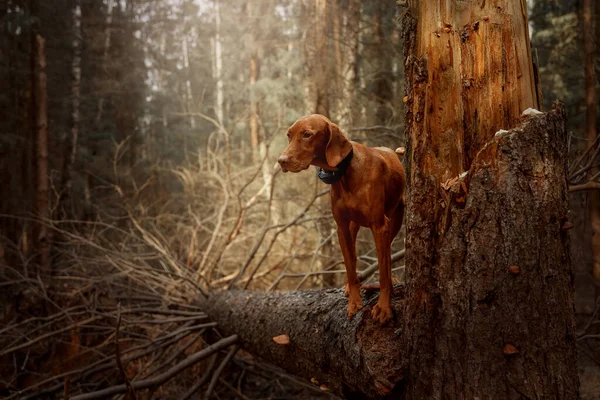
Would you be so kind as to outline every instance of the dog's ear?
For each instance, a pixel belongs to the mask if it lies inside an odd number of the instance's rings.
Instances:
[[[340,130],[337,125],[332,122],[328,121],[329,137],[325,153],[327,164],[332,168],[336,167],[352,150],[352,145],[343,134]]]

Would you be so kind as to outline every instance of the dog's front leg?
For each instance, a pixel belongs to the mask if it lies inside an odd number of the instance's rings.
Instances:
[[[346,289],[348,297],[348,317],[350,321],[362,306],[362,300],[360,290],[360,285],[356,270],[356,252],[355,243],[358,226],[352,223],[345,223],[341,220],[338,224],[337,232],[340,245],[343,256],[347,274],[347,284]]]
[[[385,215],[383,223],[372,227],[372,230],[376,247],[378,258],[380,281],[380,296],[378,302],[374,307],[372,311],[372,315],[375,320],[382,324],[386,322],[392,318],[391,299],[392,284],[391,275],[391,265],[390,228],[390,221]]]

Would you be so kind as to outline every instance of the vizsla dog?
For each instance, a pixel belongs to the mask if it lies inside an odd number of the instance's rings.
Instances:
[[[392,317],[391,302],[392,281],[391,276],[391,244],[402,225],[405,204],[404,195],[406,176],[403,166],[394,151],[383,147],[372,148],[347,140],[337,126],[324,116],[315,114],[300,118],[289,129],[287,135],[289,144],[278,160],[283,172],[298,172],[306,169],[311,165],[318,166],[320,179],[331,185],[330,193],[332,213],[337,225],[337,231],[347,273],[346,294],[349,298],[348,309],[348,319],[352,318],[362,306],[360,286],[356,270],[356,237],[361,226],[370,228],[373,234],[378,256],[380,279],[380,296],[378,302],[372,310],[372,317],[382,325]]]

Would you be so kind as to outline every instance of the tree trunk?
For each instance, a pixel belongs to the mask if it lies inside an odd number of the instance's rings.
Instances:
[[[224,107],[223,90],[222,67],[222,61],[221,38],[220,39],[221,31],[221,21],[219,0],[215,1],[215,31],[214,44],[215,52],[214,71],[216,83],[216,95],[215,110],[218,122],[223,126],[224,120]]]
[[[108,0],[106,18],[106,25],[104,35],[104,48],[102,60],[102,68],[106,70],[107,66],[110,47],[111,41],[111,31],[112,25],[113,11],[115,0]],[[97,104],[96,119],[96,123],[97,127],[99,126],[102,118],[104,105],[104,98],[101,94]]]
[[[255,86],[256,82],[259,78],[260,70],[260,61],[255,51],[253,52],[250,58],[250,63],[249,67],[250,71],[250,110],[249,123],[253,158],[253,162],[257,162],[259,158],[259,126],[258,122],[260,110],[260,100],[256,99]]]
[[[586,114],[585,123],[586,135],[588,146],[592,146],[595,142],[597,135],[597,119],[596,81],[594,70],[595,55],[594,42],[593,15],[594,13],[592,0],[583,0],[582,7],[583,25],[584,53],[586,98]],[[592,231],[591,245],[592,253],[592,275],[598,284],[600,281],[600,192],[593,190],[588,193],[588,205],[590,212],[590,220]],[[600,288],[596,285],[596,297],[600,296]],[[591,169],[588,175],[591,177],[596,171]]]
[[[260,141],[259,128],[260,99],[257,99],[255,84],[260,77],[260,60],[258,56],[257,43],[258,41],[256,35],[260,28],[254,21],[259,21],[258,15],[254,15],[254,10],[252,2],[247,2],[247,12],[249,21],[251,21],[251,33],[253,41],[249,63],[249,84],[250,106],[249,124],[251,141],[253,162],[258,162],[259,158],[259,145]]]
[[[35,44],[34,48],[36,60],[34,82],[35,104],[36,136],[36,202],[35,213],[39,219],[37,224],[36,235],[36,245],[38,253],[39,271],[41,275],[48,275],[51,273],[50,256],[50,233],[48,227],[50,216],[49,198],[48,163],[48,145],[47,92],[46,58],[45,51],[45,39],[38,33],[35,37]]]
[[[215,0],[215,26],[214,49],[214,77],[216,81],[216,91],[215,112],[220,125],[219,136],[223,137],[225,141],[225,145],[226,159],[225,163],[226,169],[226,176],[229,180],[230,173],[231,151],[231,141],[230,135],[224,128],[224,98],[223,67],[221,33],[221,23],[220,0]]]
[[[329,117],[330,112],[329,91],[330,81],[328,47],[327,32],[329,25],[328,21],[329,16],[327,0],[315,0],[315,18],[314,27],[309,29],[315,29],[314,45],[316,46],[311,62],[314,63],[314,70],[312,74],[314,77],[314,94],[315,98],[314,107],[314,113],[321,114]]]
[[[388,125],[392,115],[391,108],[391,104],[393,97],[393,86],[391,72],[391,60],[392,56],[389,53],[389,43],[390,39],[386,33],[384,22],[389,4],[384,1],[377,1],[375,5],[376,9],[373,20],[375,34],[374,39],[375,44],[374,48],[376,56],[374,58],[375,70],[372,94],[376,104],[373,123],[375,125]]]
[[[514,127],[527,107],[538,108],[530,50],[525,0],[477,1],[469,7],[455,0],[417,2],[404,16],[407,109],[405,124],[409,149],[407,156],[408,192],[406,230],[406,272],[408,296],[405,325],[408,369],[407,398],[577,398],[578,385],[574,327],[572,272],[567,235],[560,229],[567,212],[567,189],[565,173],[566,136],[563,111],[556,110],[543,117],[536,117],[512,133],[496,134],[499,130]]]
[[[192,88],[191,80],[192,76],[191,71],[189,59],[188,46],[187,38],[184,36],[182,40],[182,44],[184,61],[184,66],[186,70],[186,110],[190,115],[190,127],[194,130],[196,126],[195,117],[193,114],[193,106],[194,102]]]
[[[61,192],[57,208],[58,212],[62,214],[61,216],[65,218],[72,213],[67,211],[68,203],[71,196],[73,168],[75,162],[77,151],[77,145],[79,133],[80,111],[81,62],[81,5],[80,0],[74,0],[75,2],[72,14],[73,32],[73,43],[72,41],[73,57],[71,68],[72,75],[71,90],[71,136],[67,143],[63,167]]]
[[[362,5],[356,0],[349,0],[342,16],[342,29],[341,39],[344,44],[341,57],[341,66],[338,72],[340,82],[340,92],[339,101],[337,107],[337,119],[339,127],[349,127],[356,123],[355,106],[355,94],[358,83],[359,68],[360,61],[359,46],[361,23],[361,9]]]

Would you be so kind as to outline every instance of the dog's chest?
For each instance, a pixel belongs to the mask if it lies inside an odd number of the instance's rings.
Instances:
[[[332,191],[331,196],[331,203],[333,215],[337,222],[341,219],[345,221],[352,221],[362,226],[370,226],[376,218],[374,218],[377,211],[369,202],[361,201],[365,197],[359,192],[368,189],[364,188],[359,191],[352,193],[337,191]]]

